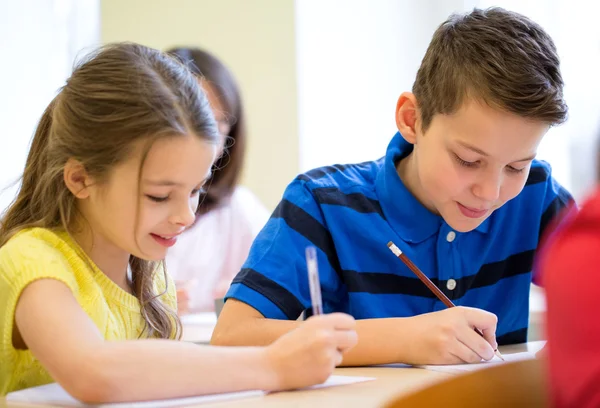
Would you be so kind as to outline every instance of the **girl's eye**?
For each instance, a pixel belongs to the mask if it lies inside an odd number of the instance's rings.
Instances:
[[[167,196],[163,197],[159,197],[150,195],[146,195],[149,199],[155,202],[165,202],[169,197]]]

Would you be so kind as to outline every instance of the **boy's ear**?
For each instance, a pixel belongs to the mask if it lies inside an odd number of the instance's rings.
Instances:
[[[417,100],[414,94],[410,92],[404,92],[399,97],[396,108],[396,121],[397,127],[401,134],[408,143],[416,144],[419,115]]]
[[[91,179],[82,163],[75,159],[69,158],[64,168],[63,173],[64,181],[66,186],[76,198],[85,199],[89,197],[89,187],[92,183]]]

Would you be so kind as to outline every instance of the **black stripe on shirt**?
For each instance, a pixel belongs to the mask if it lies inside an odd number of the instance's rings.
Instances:
[[[525,328],[519,329],[505,334],[496,338],[498,345],[503,345],[516,344],[525,343],[527,340],[527,332],[528,330],[526,326]]]
[[[542,166],[537,167],[531,167],[525,186],[541,183],[546,181],[550,175],[550,173],[548,169]]]
[[[305,309],[301,302],[290,292],[279,284],[260,273],[250,268],[244,268],[237,274],[232,283],[240,283],[256,291],[264,296],[272,302],[291,320],[296,320]]]
[[[501,261],[485,264],[480,269],[474,277],[471,288],[478,288],[492,285],[504,278],[511,277],[531,272],[533,264],[533,260],[535,255],[535,250],[528,250],[512,255]]]
[[[314,169],[307,172],[298,176],[297,175],[297,179],[304,181],[313,181],[321,178],[326,176],[326,175],[340,171],[344,172],[343,171],[349,167],[348,165],[335,164],[337,165],[326,166]]]
[[[287,200],[283,199],[276,208],[271,218],[282,218],[291,229],[303,236],[324,253],[327,257],[332,268],[340,275],[341,268],[332,237],[328,229],[326,228],[306,211]]]
[[[357,172],[361,173],[366,170],[369,174],[372,171],[368,169],[376,163],[373,161],[364,161],[366,162],[351,164],[338,164],[316,168],[298,176],[297,177],[298,180],[307,181],[314,181],[324,177],[329,174],[340,172],[344,172],[349,169],[353,169]]]
[[[385,217],[381,208],[379,201],[367,197],[363,194],[359,193],[344,194],[340,189],[333,187],[327,187],[325,188],[317,188],[312,191],[319,204],[335,205],[344,206],[360,213],[378,213],[384,220]]]
[[[447,280],[431,279],[434,284],[452,300],[458,299],[465,295],[469,289],[490,286],[505,278],[531,272],[534,252],[532,250],[513,255],[502,261],[483,265],[477,274],[456,279],[456,287],[452,291],[447,288]],[[434,294],[416,277],[401,276],[389,273],[359,272],[348,270],[342,270],[342,278],[347,287],[349,292],[362,292],[374,294],[397,294],[431,298],[435,298]]]
[[[435,298],[435,295],[417,278],[409,277],[386,273],[366,272],[360,272],[349,270],[342,270],[342,277],[343,281],[346,285],[348,292],[359,292],[375,294],[399,294],[417,296],[422,297]],[[439,287],[437,279],[431,281]]]

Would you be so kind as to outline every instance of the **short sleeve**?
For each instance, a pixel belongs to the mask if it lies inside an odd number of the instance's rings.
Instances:
[[[55,279],[65,284],[73,293],[77,292],[78,285],[75,276],[71,271],[64,255],[50,244],[38,238],[28,234],[22,234],[14,237],[0,249],[0,303],[0,332],[2,344],[2,350],[12,349],[12,335],[15,311],[20,295],[27,286],[38,279]]]
[[[336,308],[334,304],[339,297],[337,292],[340,288],[339,271],[339,264],[331,235],[324,221],[320,207],[304,181],[297,179],[288,186],[280,203],[252,245],[248,258],[239,274],[235,278],[225,298],[234,298],[251,306],[267,318],[295,320],[311,305],[305,256],[305,248],[310,245],[317,247],[317,253],[324,309],[326,312]]]

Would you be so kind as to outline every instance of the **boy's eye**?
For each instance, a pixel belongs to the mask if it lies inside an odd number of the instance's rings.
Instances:
[[[146,195],[146,197],[155,202],[164,202],[169,198],[168,196],[160,197],[150,195]]]
[[[466,161],[459,157],[458,155],[454,154],[454,156],[457,162],[462,166],[471,168],[476,166],[479,163],[477,162],[472,162]]]
[[[514,167],[510,166],[507,166],[508,171],[512,173],[521,173],[526,169],[524,168],[518,169]]]

